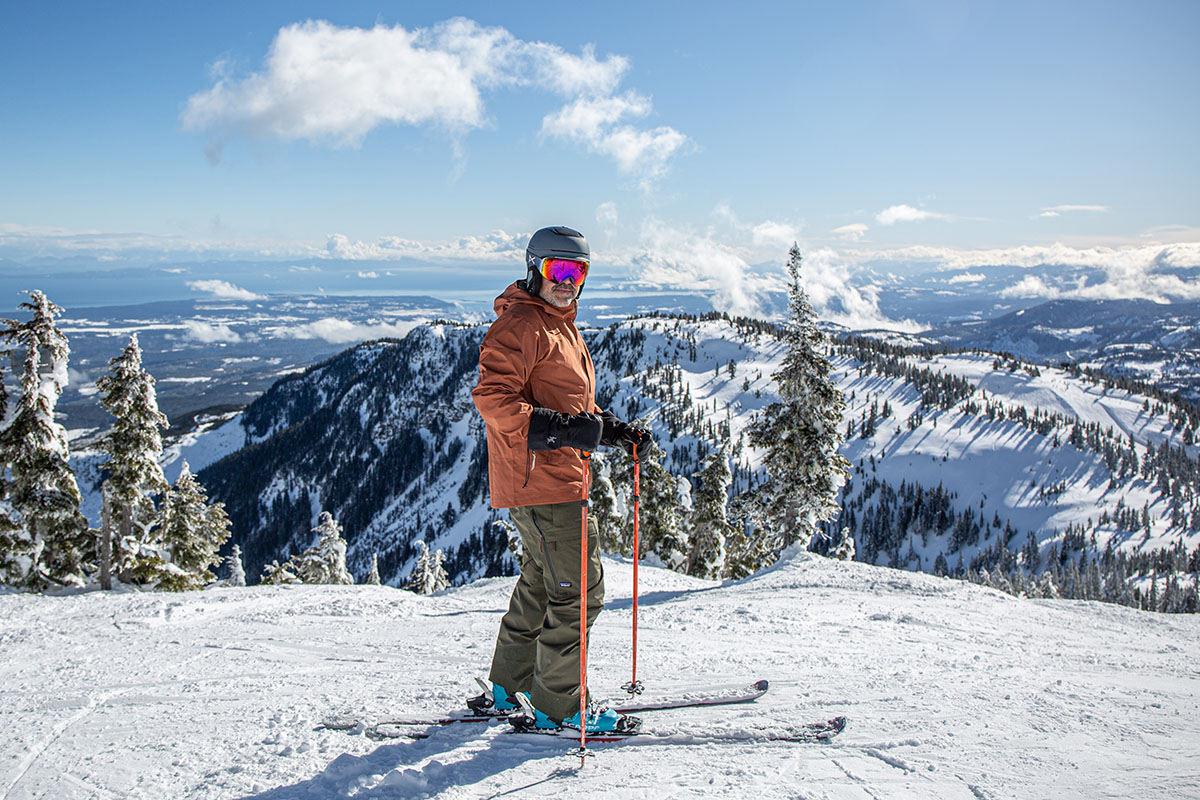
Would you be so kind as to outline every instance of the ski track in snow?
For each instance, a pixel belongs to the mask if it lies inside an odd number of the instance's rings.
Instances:
[[[951,580],[796,554],[754,578],[721,585],[646,567],[641,570],[639,677],[648,685],[645,697],[767,677],[772,689],[752,705],[646,713],[646,727],[670,738],[593,744],[594,755],[581,770],[570,740],[508,736],[502,723],[416,729],[430,738],[373,741],[361,733],[320,729],[320,720],[336,713],[375,719],[440,715],[460,705],[490,661],[493,637],[514,579],[487,580],[427,598],[383,587],[252,587],[176,595],[91,593],[66,596],[0,595],[0,800],[143,798],[193,800],[299,800],[303,798],[703,797],[806,798],[1037,798],[1200,797],[1200,619],[1084,602],[1023,600]],[[606,559],[609,601],[594,630],[590,673],[596,694],[614,696],[629,676],[631,567],[624,559]],[[706,736],[786,730],[840,713],[850,717],[848,729],[830,744],[705,740]]]

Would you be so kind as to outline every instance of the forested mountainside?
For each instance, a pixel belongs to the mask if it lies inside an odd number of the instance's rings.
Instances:
[[[1105,370],[1110,373],[1153,382],[1162,390],[1179,392],[1194,402],[1200,399],[1200,302],[1158,303],[1148,300],[1086,300],[1058,299],[991,319],[938,325],[921,336],[947,346],[1010,353],[1036,363],[1069,361]]]
[[[1184,592],[1188,573],[1200,569],[1196,408],[1170,395],[1069,368],[1040,367],[993,354],[907,348],[849,336],[830,345],[837,380],[848,401],[844,451],[854,468],[831,539],[850,528],[861,560],[933,572],[980,571],[1016,577],[1046,572],[1055,587],[1073,595]],[[249,407],[242,418],[249,445],[200,473],[215,498],[226,502],[249,574],[310,544],[318,510],[330,510],[344,526],[350,568],[361,577],[377,552],[384,581],[398,584],[411,569],[419,540],[446,551],[448,571],[456,581],[511,571],[506,534],[488,505],[483,425],[470,400],[484,326],[421,326],[403,340],[367,343],[278,383]],[[753,416],[775,399],[772,376],[785,352],[774,325],[712,315],[705,317],[643,317],[584,331],[598,369],[598,401],[625,418],[647,420],[665,453],[666,472],[685,479],[672,495],[685,526],[702,459],[725,442],[733,470],[732,497],[761,480],[759,457],[744,435]],[[623,517],[629,490],[617,480],[615,515]],[[599,470],[606,478],[620,475],[617,455]]]

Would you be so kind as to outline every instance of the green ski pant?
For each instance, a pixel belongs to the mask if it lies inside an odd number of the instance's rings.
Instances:
[[[528,692],[534,707],[556,720],[566,719],[579,710],[580,650],[581,502],[570,502],[512,508],[509,515],[521,535],[522,547],[519,576],[506,615],[501,619],[489,679],[509,692]],[[595,519],[588,518],[588,629],[603,608],[604,584]]]

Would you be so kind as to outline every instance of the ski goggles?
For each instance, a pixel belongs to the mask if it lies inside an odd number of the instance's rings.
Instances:
[[[580,286],[586,278],[589,266],[587,261],[548,257],[540,260],[540,273],[542,277],[558,284],[571,278],[576,286]]]

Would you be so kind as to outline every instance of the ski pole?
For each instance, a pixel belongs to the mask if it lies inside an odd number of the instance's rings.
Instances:
[[[633,521],[633,553],[634,557],[633,574],[632,631],[632,680],[622,688],[631,695],[636,695],[642,693],[644,687],[637,679],[637,643],[638,621],[638,572],[640,560],[639,524],[640,508],[640,462],[636,442],[633,446],[634,475],[633,498],[634,502]]]
[[[588,509],[590,452],[581,450],[583,473],[583,483],[581,505],[581,571],[580,592],[581,597],[580,614],[581,633],[580,638],[580,745],[578,752],[580,759],[580,768],[584,765],[586,756],[591,755],[586,746],[587,702],[587,604],[588,582]]]

